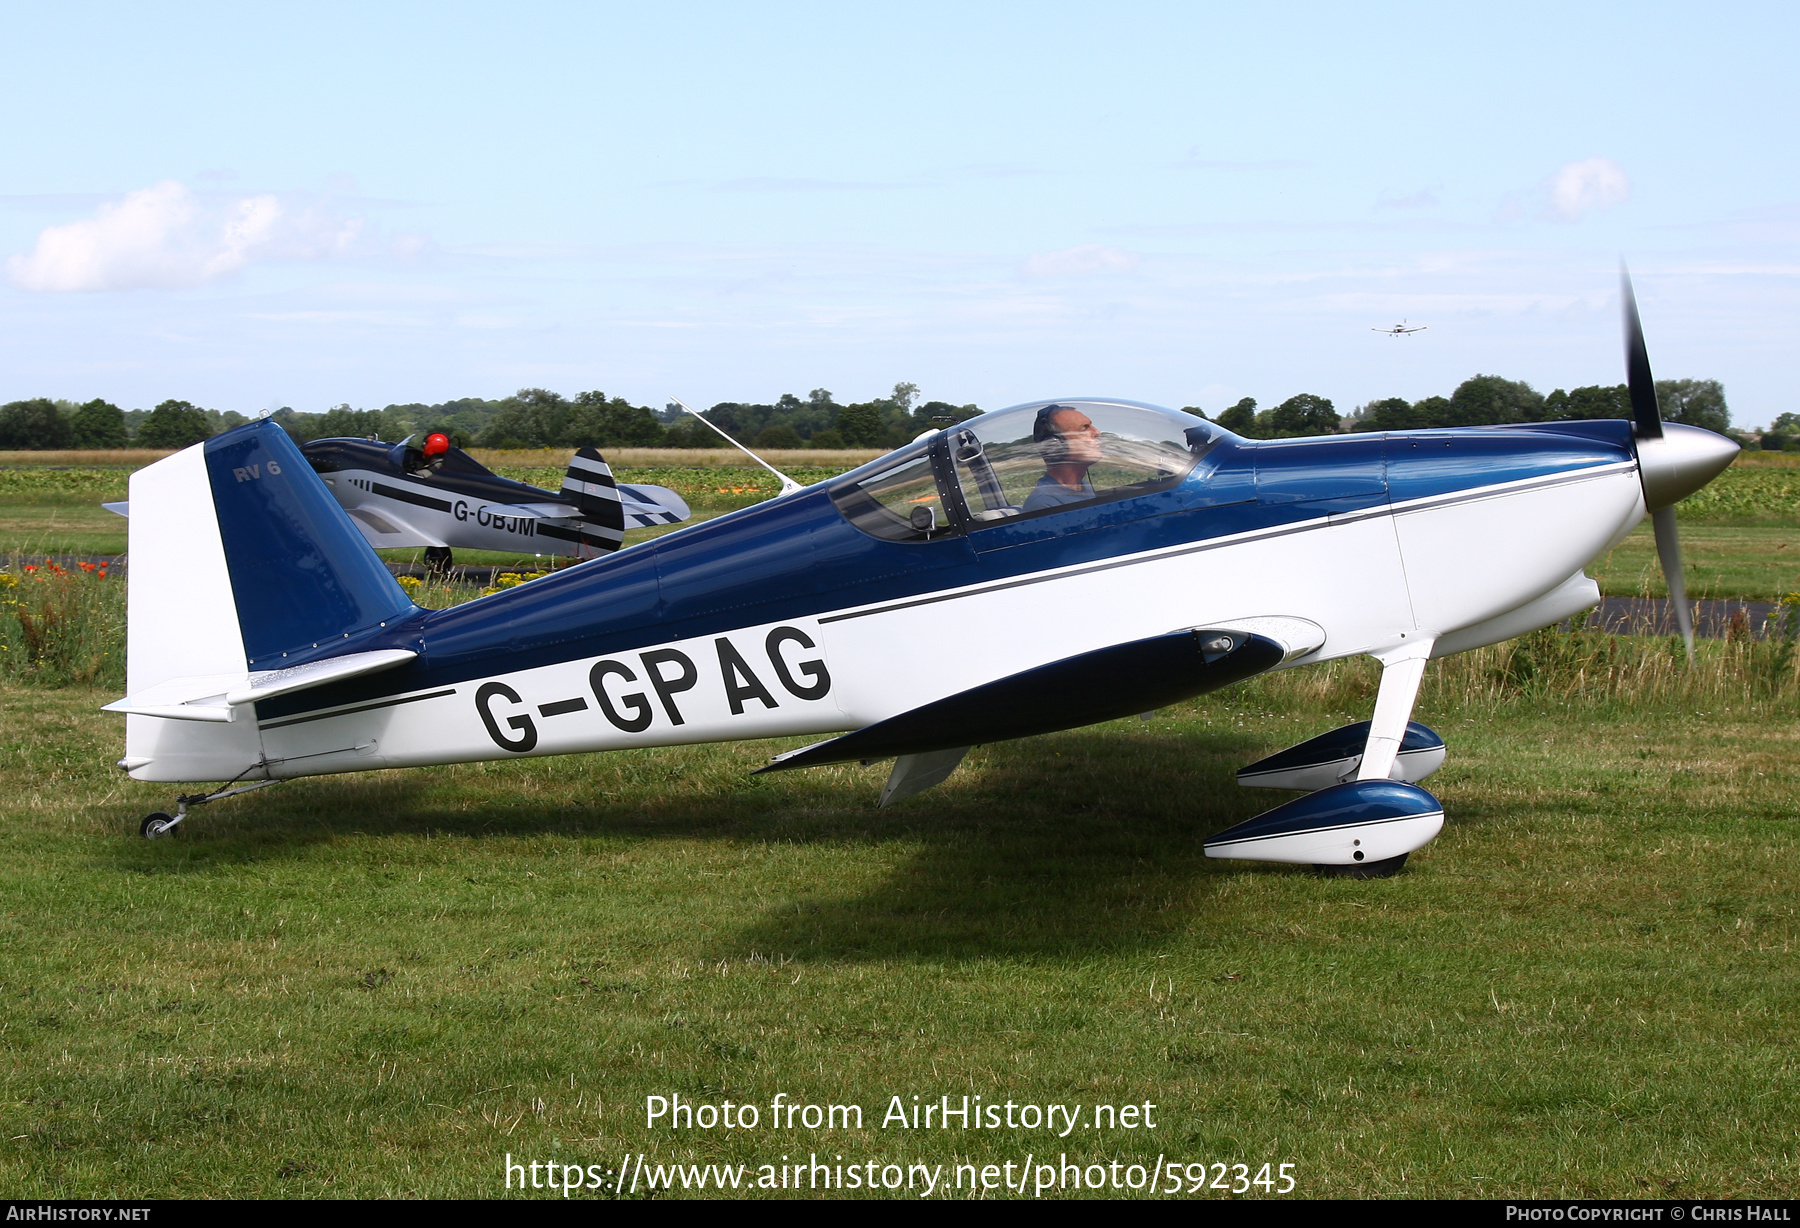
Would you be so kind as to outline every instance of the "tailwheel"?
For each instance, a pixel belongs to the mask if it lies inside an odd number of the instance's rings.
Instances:
[[[450,579],[453,563],[452,549],[446,547],[427,547],[424,552],[425,567],[429,575],[441,580]]]
[[[1371,879],[1391,877],[1397,874],[1403,869],[1409,854],[1403,853],[1397,856],[1375,861],[1345,864],[1320,864],[1314,866],[1315,872],[1323,877],[1334,877],[1358,879]]]
[[[140,826],[140,835],[147,839],[157,839],[167,835],[173,835],[177,829],[174,817],[165,812],[155,812],[145,817]]]

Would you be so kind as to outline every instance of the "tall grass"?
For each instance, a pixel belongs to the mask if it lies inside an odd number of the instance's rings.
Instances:
[[[1800,700],[1800,595],[1789,595],[1765,628],[1753,628],[1742,619],[1725,639],[1699,641],[1691,664],[1678,637],[1649,634],[1613,634],[1588,629],[1579,617],[1569,625],[1540,630],[1514,640],[1431,662],[1420,696],[1425,707],[1498,706],[1520,700],[1544,700],[1597,707],[1695,705],[1748,700]],[[125,578],[108,575],[103,564],[80,564],[68,569],[40,556],[14,555],[0,566],[0,678],[43,687],[89,684],[123,687],[125,657]],[[1374,700],[1380,669],[1371,658],[1356,657],[1264,675],[1242,684],[1236,693],[1248,704],[1285,710],[1365,710]],[[532,577],[507,573],[485,588],[452,580],[401,578],[410,597],[421,606],[441,610],[525,582]]]
[[[1422,707],[1496,707],[1519,701],[1550,701],[1596,708],[1694,706],[1750,700],[1800,700],[1799,597],[1789,596],[1761,636],[1742,619],[1725,639],[1699,640],[1691,664],[1679,637],[1589,631],[1578,618],[1573,625],[1546,628],[1510,641],[1433,661],[1426,671],[1420,694]],[[1245,701],[1280,709],[1366,710],[1373,702],[1380,678],[1379,666],[1370,658],[1357,657],[1260,676],[1243,685]]]
[[[81,563],[67,569],[48,559],[14,555],[0,568],[0,676],[11,682],[50,687],[84,684],[123,687],[125,675],[125,586],[123,578],[109,575],[105,564]]]

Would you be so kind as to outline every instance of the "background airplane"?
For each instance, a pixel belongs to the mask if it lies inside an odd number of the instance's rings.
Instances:
[[[493,474],[441,433],[431,433],[422,447],[354,438],[325,438],[301,445],[300,451],[370,545],[378,549],[424,548],[427,566],[445,572],[453,563],[453,548],[479,549],[589,559],[620,548],[626,528],[678,523],[691,517],[691,509],[676,492],[661,486],[617,483],[603,457],[593,448],[583,448],[572,457],[561,491],[551,492]],[[118,515],[129,516],[129,501],[101,504]]]
[[[272,423],[249,423],[134,474],[127,697],[106,707],[127,714],[124,768],[135,780],[228,782],[143,820],[143,835],[167,835],[195,805],[298,776],[682,743],[835,734],[773,759],[764,771],[893,758],[883,805],[945,780],[971,746],[1140,714],[1269,671],[1367,653],[1384,667],[1371,721],[1326,733],[1244,769],[1242,783],[1312,791],[1207,840],[1208,856],[1306,864],[1356,876],[1393,873],[1443,826],[1443,806],[1416,783],[1443,761],[1443,741],[1410,717],[1427,660],[1512,638],[1596,604],[1599,589],[1581,570],[1653,512],[1672,595],[1683,605],[1672,506],[1728,466],[1738,446],[1703,429],[1662,423],[1627,282],[1628,375],[1635,419],[1251,441],[1189,414],[1125,401],[1071,400],[1018,405],[951,426],[839,477],[487,598],[436,612],[413,606],[290,439]]]
[[[1416,326],[1408,327],[1406,320],[1387,328],[1377,328],[1370,330],[1390,336],[1399,336],[1426,330],[1428,326]]]
[[[609,466],[594,448],[583,448],[573,456],[560,492],[551,492],[496,475],[439,432],[427,435],[422,447],[350,438],[326,438],[303,444],[300,451],[371,546],[381,548],[425,547],[428,564],[448,568],[454,548],[526,552],[588,560],[621,547],[625,528],[685,522],[692,513],[682,497],[665,487],[616,483]]]

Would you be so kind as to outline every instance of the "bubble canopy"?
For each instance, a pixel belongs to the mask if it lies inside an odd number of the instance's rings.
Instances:
[[[1129,498],[1167,488],[1182,480],[1202,456],[1230,433],[1192,414],[1139,403],[1081,398],[1033,402],[988,413],[945,429],[844,475],[830,486],[838,508],[861,530],[888,540],[926,542],[952,533],[973,532],[1003,521],[1049,515],[1084,504]]]

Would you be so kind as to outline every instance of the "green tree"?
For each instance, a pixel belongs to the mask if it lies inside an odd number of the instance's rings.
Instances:
[[[909,440],[926,431],[939,429],[978,416],[982,412],[977,405],[967,404],[960,406],[941,401],[930,401],[913,409],[907,427]]]
[[[177,449],[187,447],[210,438],[212,431],[205,412],[188,402],[179,400],[166,400],[158,405],[140,425],[136,442],[140,447]]]
[[[1412,410],[1417,429],[1431,429],[1448,427],[1454,425],[1454,410],[1450,399],[1440,396],[1433,396],[1421,400],[1413,405]]]
[[[755,438],[753,446],[762,449],[795,449],[801,447],[803,442],[797,431],[791,426],[781,423],[777,423],[764,428]]]
[[[1730,429],[1730,416],[1722,385],[1718,380],[1656,380],[1655,388],[1661,416],[1666,421],[1682,423],[1714,431],[1722,434]]]
[[[875,403],[862,403],[843,407],[839,411],[834,425],[849,447],[875,447],[882,443],[885,432],[879,409]]]
[[[124,413],[120,408],[101,399],[94,399],[75,410],[70,422],[74,447],[84,449],[122,448],[128,444]]]
[[[356,411],[347,404],[340,404],[317,416],[313,429],[313,438],[364,438],[372,435],[379,438],[383,422],[382,411]]]
[[[525,388],[506,399],[480,436],[480,441],[484,446],[496,448],[532,448],[556,446],[564,436],[570,411],[569,401],[558,393],[540,388]]]
[[[1507,380],[1499,376],[1477,375],[1460,384],[1450,397],[1450,421],[1440,425],[1455,426],[1492,425],[1543,421],[1545,398],[1524,382]]]
[[[1565,392],[1561,389],[1554,390],[1544,401],[1544,416],[1546,420],[1630,419],[1632,415],[1627,387],[1622,384],[1614,386],[1583,386]]]
[[[1790,412],[1785,412],[1776,418],[1769,428],[1772,431],[1788,434],[1800,434],[1800,413]]]
[[[1403,398],[1395,397],[1370,402],[1360,407],[1356,412],[1353,430],[1358,432],[1391,431],[1418,429],[1422,424],[1412,404]]]
[[[1256,428],[1256,402],[1254,398],[1246,397],[1231,407],[1221,412],[1215,420],[1221,427],[1240,435],[1251,436]]]
[[[37,398],[0,405],[0,450],[37,450],[70,448],[73,443],[73,433],[69,423],[59,411],[55,403],[47,398]]]
[[[814,433],[808,442],[808,446],[817,449],[841,449],[846,446],[843,436],[835,427]]]
[[[1300,437],[1338,433],[1340,422],[1332,402],[1315,394],[1296,394],[1269,411],[1268,427],[1272,437]]]
[[[269,415],[269,420],[277,424],[297,443],[305,443],[319,437],[317,427],[320,415],[312,414],[302,414],[290,407],[284,406]],[[141,433],[142,427],[141,421],[137,426]]]
[[[651,408],[631,405],[622,397],[607,398],[600,390],[578,393],[567,416],[561,441],[566,446],[580,447],[657,446],[663,442],[665,431]]]

